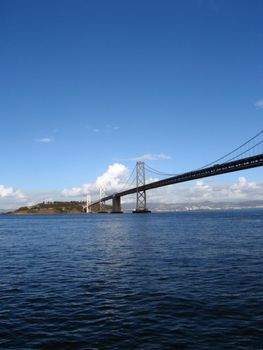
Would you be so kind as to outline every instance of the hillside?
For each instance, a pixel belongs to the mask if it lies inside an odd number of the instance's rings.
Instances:
[[[56,201],[52,202],[45,202],[39,203],[35,205],[27,207],[28,206],[21,207],[13,212],[11,213],[16,215],[35,214],[78,214],[85,213],[86,211],[85,207],[86,203],[83,201],[73,201],[67,202]],[[99,210],[99,206],[98,205],[93,207],[93,211],[96,212],[100,211]],[[111,210],[111,206],[105,206],[105,211],[109,211]]]

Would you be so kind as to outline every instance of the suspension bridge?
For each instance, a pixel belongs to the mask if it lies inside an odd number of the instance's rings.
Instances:
[[[137,213],[148,213],[151,211],[147,208],[146,191],[151,189],[194,180],[247,169],[263,166],[263,130],[230,152],[208,164],[197,169],[177,174],[169,174],[161,172],[147,165],[141,161],[136,163],[136,166],[131,174],[124,187],[121,191],[106,195],[105,188],[100,188],[100,198],[96,201],[87,203],[87,208],[89,212],[92,212],[92,208],[96,205],[100,206],[101,212],[105,212],[104,206],[106,201],[112,200],[112,213],[122,213],[121,204],[121,198],[127,195],[136,194],[136,209],[132,212]],[[163,179],[147,183],[145,172],[159,176],[165,176],[165,178]]]

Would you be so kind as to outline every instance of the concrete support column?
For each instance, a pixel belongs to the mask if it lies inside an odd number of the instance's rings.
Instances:
[[[112,200],[112,213],[122,213],[121,206],[121,197],[119,196],[114,196]]]

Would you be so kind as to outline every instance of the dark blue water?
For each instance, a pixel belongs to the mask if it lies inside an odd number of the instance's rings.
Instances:
[[[263,210],[244,210],[238,211],[167,213],[142,215],[128,214],[119,215],[41,216],[0,216],[0,349],[253,349],[263,349]]]

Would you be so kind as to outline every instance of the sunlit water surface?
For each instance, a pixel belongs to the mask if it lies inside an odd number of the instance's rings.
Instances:
[[[213,349],[263,349],[263,210],[233,211],[172,213],[156,213],[144,215],[127,214],[119,215],[102,214],[98,215],[40,216],[0,216],[0,349]]]

